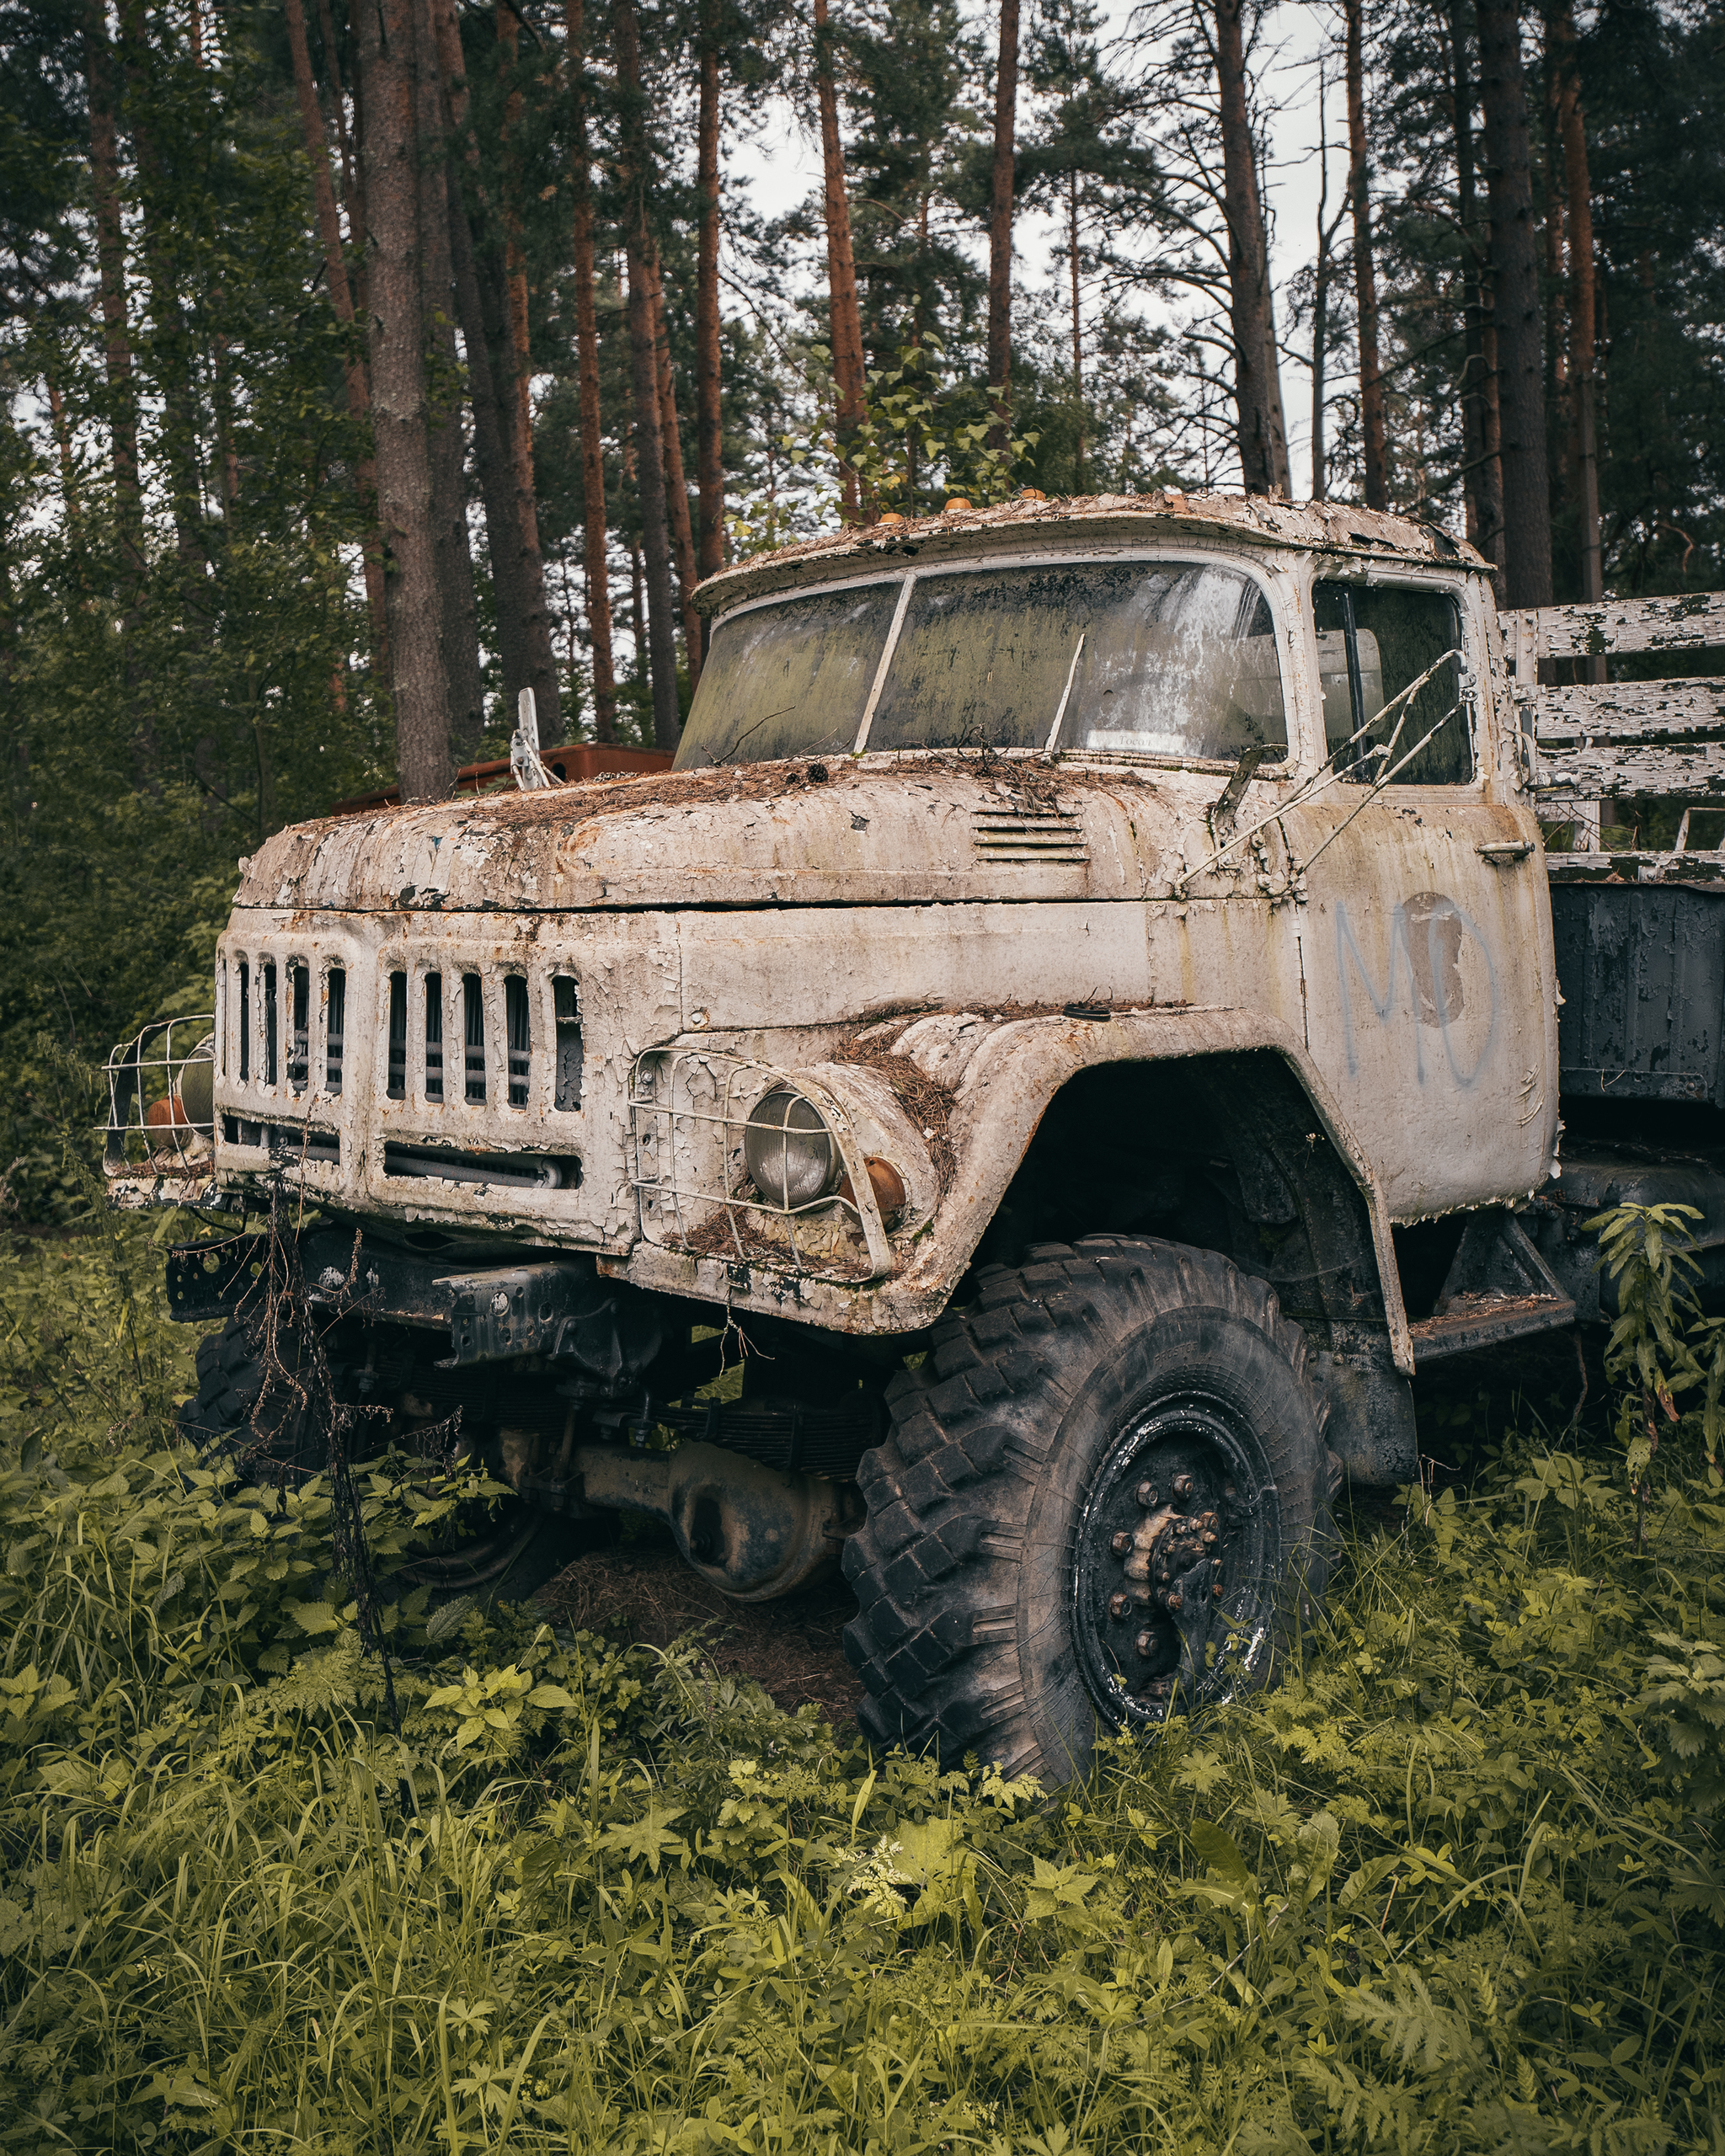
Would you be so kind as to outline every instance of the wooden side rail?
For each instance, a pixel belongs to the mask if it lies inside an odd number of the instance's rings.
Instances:
[[[1534,785],[1545,811],[1573,825],[1574,854],[1593,857],[1591,868],[1553,856],[1553,874],[1611,873],[1599,852],[1602,802],[1625,797],[1670,798],[1699,809],[1725,803],[1725,678],[1704,676],[1647,680],[1541,684],[1537,675],[1541,659],[1594,660],[1600,674],[1606,658],[1626,654],[1674,654],[1725,644],[1725,593],[1708,592],[1639,600],[1615,600],[1504,613],[1501,621],[1525,736],[1530,737]],[[1689,814],[1685,811],[1677,852],[1617,857],[1616,873],[1655,878],[1706,869],[1717,875],[1725,853],[1688,850]]]

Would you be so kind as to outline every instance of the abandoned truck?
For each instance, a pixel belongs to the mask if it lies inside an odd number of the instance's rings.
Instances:
[[[109,1164],[117,1198],[222,1210],[242,1226],[173,1257],[173,1305],[210,1334],[184,1426],[200,1443],[243,1438],[259,1404],[254,1217],[285,1182],[307,1210],[297,1246],[339,1385],[399,1441],[459,1408],[462,1443],[515,1494],[450,1577],[530,1583],[569,1540],[631,1509],[663,1519],[690,1566],[734,1598],[779,1597],[841,1562],[859,1605],[846,1634],[868,1732],[1060,1780],[1083,1766],[1099,1729],[1153,1726],[1183,1702],[1263,1678],[1324,1587],[1330,1507],[1342,1481],[1393,1486],[1417,1472],[1411,1383],[1440,1358],[1597,1316],[1601,1288],[1581,1223],[1608,1201],[1684,1197],[1725,1231],[1725,1183],[1710,1154],[1725,1099],[1719,855],[1600,853],[1600,797],[1721,787],[1706,728],[1677,721],[1715,685],[1538,686],[1541,659],[1725,639],[1716,600],[1498,616],[1484,562],[1437,529],[1341,506],[1162,494],[887,520],[738,563],[704,586],[713,641],[674,770],[328,819],[279,833],[249,862],[217,957],[213,1015],[116,1050]],[[1539,810],[1573,827],[1577,849],[1547,857]]]

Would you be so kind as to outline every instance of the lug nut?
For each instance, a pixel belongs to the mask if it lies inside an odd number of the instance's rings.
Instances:
[[[1130,1614],[1132,1608],[1131,1598],[1124,1592],[1117,1592],[1109,1598],[1108,1607],[1109,1617],[1117,1621],[1124,1619]]]
[[[1180,1614],[1183,1607],[1183,1598],[1180,1591],[1177,1589],[1167,1593],[1165,1598],[1165,1606],[1170,1614],[1176,1615]]]
[[[1136,1651],[1140,1657],[1149,1658],[1154,1651],[1155,1642],[1153,1633],[1147,1629],[1140,1632],[1135,1642]]]
[[[1130,1554],[1134,1546],[1132,1535],[1124,1529],[1114,1534],[1111,1539],[1110,1546],[1113,1555],[1122,1559]]]
[[[1183,1502],[1190,1497],[1194,1487],[1193,1480],[1189,1474],[1182,1474],[1175,1476],[1172,1486],[1174,1497]]]
[[[1154,1485],[1146,1480],[1138,1486],[1135,1494],[1137,1502],[1140,1507],[1147,1509],[1154,1508],[1157,1504],[1158,1493]]]

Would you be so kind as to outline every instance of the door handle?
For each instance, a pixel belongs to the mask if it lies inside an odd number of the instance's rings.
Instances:
[[[1534,851],[1533,841],[1503,841],[1485,842],[1477,846],[1475,851],[1479,857],[1493,865],[1513,865],[1529,858]]]

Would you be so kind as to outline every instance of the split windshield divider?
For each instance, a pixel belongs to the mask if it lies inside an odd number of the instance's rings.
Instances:
[[[858,756],[864,751],[877,707],[883,692],[887,674],[895,654],[918,573],[914,570],[904,576],[895,612],[859,723],[852,754]]]

